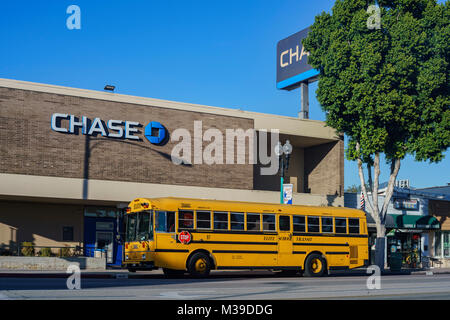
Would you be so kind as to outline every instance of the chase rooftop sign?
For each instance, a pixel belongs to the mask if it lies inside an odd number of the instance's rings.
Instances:
[[[139,122],[118,120],[107,120],[106,122],[97,117],[92,120],[85,116],[77,117],[73,115],[58,113],[53,113],[51,120],[51,129],[54,131],[69,134],[79,134],[80,130],[82,135],[96,135],[100,134],[104,137],[134,140],[140,140],[138,128],[143,127]],[[164,143],[167,136],[167,129],[159,122],[152,121],[145,126],[144,135],[152,144],[160,144]]]

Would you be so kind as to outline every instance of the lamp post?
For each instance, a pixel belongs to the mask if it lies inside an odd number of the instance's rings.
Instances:
[[[281,142],[278,142],[275,147],[275,153],[278,157],[281,165],[280,177],[281,175],[280,182],[280,204],[284,204],[283,189],[285,170],[288,170],[290,154],[292,153],[293,148],[289,141],[290,140],[286,140],[285,144],[281,146]]]

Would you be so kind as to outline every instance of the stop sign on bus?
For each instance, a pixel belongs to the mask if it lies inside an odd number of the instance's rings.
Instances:
[[[178,235],[178,239],[181,243],[185,244],[188,244],[191,240],[191,234],[187,231],[183,231]]]

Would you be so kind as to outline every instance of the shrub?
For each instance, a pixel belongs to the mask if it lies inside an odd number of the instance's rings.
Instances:
[[[35,254],[34,246],[32,242],[22,242],[21,246],[22,244],[21,252],[23,256],[34,256]]]
[[[71,249],[67,247],[63,248],[61,248],[59,252],[59,256],[62,257],[68,257],[72,254],[69,253],[71,253]]]
[[[50,257],[52,256],[52,252],[50,248],[43,248],[39,251],[41,252],[39,253],[41,257]]]

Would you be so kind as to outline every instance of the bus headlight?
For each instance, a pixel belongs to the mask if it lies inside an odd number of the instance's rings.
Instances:
[[[129,256],[127,254],[125,257],[125,260],[128,260],[129,258]]]
[[[142,259],[145,260],[146,258],[146,254],[142,254]]]

